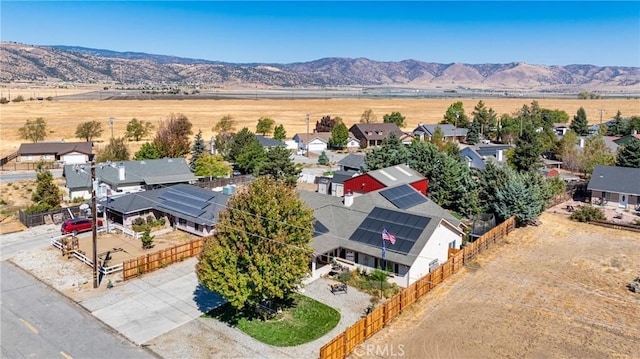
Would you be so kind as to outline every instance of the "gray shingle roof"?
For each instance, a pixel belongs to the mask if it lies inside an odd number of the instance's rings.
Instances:
[[[264,147],[270,147],[283,146],[287,145],[283,142],[272,138],[265,137],[261,135],[256,135],[256,138],[260,144]]]
[[[364,159],[365,156],[362,154],[349,154],[346,156],[338,162],[338,166],[339,165],[346,168],[351,168],[359,170],[363,167],[365,162]]]
[[[418,135],[425,133],[430,137],[434,134],[437,127],[441,128],[444,137],[457,137],[466,136],[468,131],[466,128],[458,128],[450,124],[434,124],[430,125],[424,124],[419,124],[417,128],[413,130],[413,134]]]
[[[404,133],[395,123],[370,123],[368,124],[354,124],[349,130],[357,139],[362,140],[362,139],[369,140],[381,140],[389,137],[390,133],[394,132],[399,139]]]
[[[385,209],[397,212],[401,216],[405,213],[432,218],[418,237],[414,245],[406,255],[393,250],[393,246],[387,246],[387,259],[394,262],[410,266],[415,260],[433,234],[438,225],[444,220],[456,227],[460,225],[459,221],[445,210],[429,199],[422,203],[402,212],[377,191],[355,197],[351,207],[345,207],[341,198],[330,196],[308,191],[299,191],[301,197],[314,211],[314,217],[318,222],[315,229],[325,228],[329,231],[319,231],[315,233],[311,246],[315,249],[317,255],[339,247],[378,257],[382,256],[380,247],[354,241],[349,239],[363,221],[377,208]],[[387,230],[393,234],[401,233],[401,227],[395,228],[391,224]]]
[[[401,164],[397,165],[373,171],[366,173],[387,187],[395,186],[401,184],[406,184],[413,183],[424,178],[422,175],[405,164]]]
[[[357,172],[355,171],[336,171],[333,176],[331,180],[332,184],[333,183],[343,184],[345,180],[353,177]]]
[[[133,213],[146,210],[153,209],[196,223],[204,225],[213,225],[217,222],[219,212],[225,209],[230,196],[219,192],[215,192],[195,186],[186,184],[176,184],[176,185],[130,194],[110,198],[108,207],[109,211],[113,211],[124,214]],[[189,200],[195,196],[201,199],[197,207],[199,215],[194,216],[190,209],[195,206],[188,206],[187,210],[182,210],[184,202],[193,203]],[[167,194],[171,192],[171,197]]]
[[[640,196],[640,169],[635,168],[612,166],[596,165],[592,173],[587,189],[616,193],[623,193]]]
[[[21,144],[18,150],[18,155],[34,155],[47,154],[62,155],[73,152],[77,152],[89,155],[92,154],[92,142],[39,142],[37,143],[25,143]]]
[[[125,180],[121,181],[118,176],[118,169],[105,164],[103,167],[100,163],[96,165],[96,178],[102,182],[115,186],[143,184],[151,185],[156,184],[170,184],[188,182],[194,182],[198,179],[192,174],[186,161],[184,158],[165,158],[161,159],[138,161],[128,161],[113,163],[114,166],[125,166]],[[90,178],[89,167],[85,168],[85,171],[75,171],[73,165],[66,165],[63,170],[63,174],[66,179],[66,187],[70,189],[76,189],[89,188]]]

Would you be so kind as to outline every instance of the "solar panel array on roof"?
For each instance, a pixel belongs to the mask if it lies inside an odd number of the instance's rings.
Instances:
[[[177,202],[167,201],[162,201],[159,206],[166,209],[171,210],[197,218],[205,212],[203,209],[185,205]]]
[[[191,188],[182,187],[179,189],[171,188],[166,192],[157,197],[162,200],[158,206],[181,213],[194,217],[198,217],[205,212],[204,208],[208,206],[210,200],[216,195],[211,192],[209,195],[209,191],[198,191]]]
[[[392,245],[388,240],[385,244],[386,249],[404,254],[409,253],[413,246],[420,236],[432,218],[399,212],[392,210],[375,207],[358,227],[356,231],[351,235],[350,240],[366,244],[372,246],[382,248],[382,231],[385,228],[396,237],[396,242]]]
[[[404,185],[398,186],[380,191],[380,194],[398,208],[402,209],[406,209],[425,202],[428,200],[424,196],[409,185]]]

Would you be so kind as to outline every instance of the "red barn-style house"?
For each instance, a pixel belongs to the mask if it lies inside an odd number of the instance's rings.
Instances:
[[[404,184],[408,184],[426,196],[428,187],[428,180],[419,173],[404,164],[397,165],[365,173],[361,175],[344,180],[344,193],[367,193],[379,190],[385,188],[392,187]]]

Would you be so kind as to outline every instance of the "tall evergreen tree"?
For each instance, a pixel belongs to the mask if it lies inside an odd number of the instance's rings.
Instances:
[[[190,168],[192,172],[196,172],[196,163],[201,154],[206,152],[206,146],[204,141],[202,137],[202,132],[200,129],[195,136],[193,144],[191,150],[191,157],[189,163]]]
[[[297,183],[298,178],[302,170],[301,165],[293,162],[290,151],[283,146],[278,146],[267,149],[266,153],[266,160],[261,163],[257,168],[258,175],[267,175],[271,176],[277,180],[281,181],[293,186]]]
[[[36,203],[36,207],[40,209],[38,212],[44,212],[56,209],[60,207],[60,203],[62,199],[62,194],[58,186],[54,183],[54,179],[52,173],[41,165],[37,167],[36,180],[37,185],[36,189],[32,196],[32,200]]]
[[[267,159],[266,152],[263,146],[256,140],[249,143],[243,147],[242,151],[236,158],[235,162],[244,172],[252,174],[258,176],[258,169]]]
[[[540,176],[536,173],[525,172],[519,173],[511,170],[507,170],[507,181],[500,188],[496,188],[495,201],[490,204],[491,209],[496,215],[501,222],[512,216],[516,216],[516,222],[521,225],[527,223],[536,219],[542,211],[545,201],[542,195],[542,190],[532,184],[539,183],[534,180],[533,176]]]
[[[418,172],[428,179],[432,178],[434,174],[442,165],[442,159],[436,146],[429,142],[414,140],[408,148],[408,162],[409,167]]]
[[[583,107],[580,107],[577,112],[570,124],[570,129],[580,136],[585,136],[589,134],[588,122],[586,112]]]
[[[634,138],[620,149],[619,150],[617,155],[616,166],[638,168],[640,168],[640,140]]]
[[[407,148],[402,143],[395,133],[391,132],[388,138],[384,138],[380,147],[376,147],[367,152],[364,159],[366,168],[369,171],[380,169],[400,164],[407,163]]]
[[[609,136],[624,136],[627,132],[627,124],[622,116],[620,111],[618,111],[616,115],[615,115],[612,123],[608,126],[606,135]]]
[[[232,139],[228,144],[225,159],[231,162],[237,162],[237,158],[246,146],[254,142],[259,143],[254,133],[251,132],[248,128],[244,127],[237,134],[233,135]]]
[[[273,138],[279,141],[282,141],[286,139],[286,132],[284,127],[281,123],[280,125],[277,125],[274,130],[274,134]]]
[[[491,137],[492,129],[496,128],[497,122],[497,116],[492,108],[487,108],[483,101],[479,101],[479,103],[474,107],[474,111],[472,113],[473,119],[471,129],[475,124],[478,128],[477,129],[481,135],[487,138]]]
[[[512,156],[509,159],[509,163],[519,172],[536,170],[540,166],[542,152],[542,148],[537,134],[531,127],[527,126],[523,131],[522,136],[518,138],[515,149]]]
[[[467,144],[474,145],[480,142],[480,135],[479,133],[480,125],[478,121],[475,118],[467,132],[466,141]]]
[[[265,300],[282,302],[298,289],[308,272],[309,259],[313,253],[310,243],[314,229],[313,211],[300,198],[295,188],[268,177],[262,177],[251,183],[246,191],[239,192],[230,199],[225,210],[220,213],[215,235],[205,238],[203,249],[199,256],[196,271],[199,282],[205,287],[220,294],[236,309],[251,309]]]

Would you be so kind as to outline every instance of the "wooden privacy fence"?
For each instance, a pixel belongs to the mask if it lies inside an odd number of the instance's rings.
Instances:
[[[401,313],[406,308],[428,293],[439,284],[455,273],[466,263],[472,260],[480,253],[488,249],[515,229],[515,217],[511,217],[459,251],[450,254],[449,259],[434,270],[421,278],[387,301],[323,346],[320,350],[320,359],[343,359],[352,352],[357,345],[361,344],[367,339],[380,330],[387,324]]]
[[[123,280],[127,280],[134,277],[159,269],[176,262],[198,255],[201,251],[203,243],[203,239],[197,239],[187,243],[168,248],[123,262]]]

